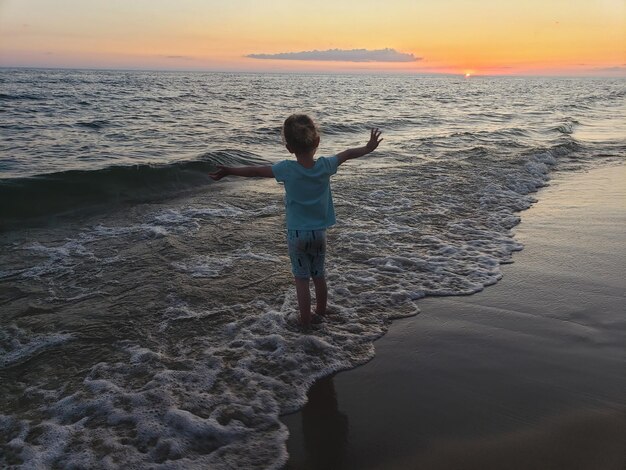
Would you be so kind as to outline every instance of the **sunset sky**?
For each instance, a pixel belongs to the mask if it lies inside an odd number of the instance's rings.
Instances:
[[[382,71],[418,73],[572,75],[626,76],[626,0],[390,0],[386,2],[367,0],[177,0],[0,0],[0,66],[249,71]]]

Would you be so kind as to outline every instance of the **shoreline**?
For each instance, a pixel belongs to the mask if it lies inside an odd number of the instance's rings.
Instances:
[[[626,323],[620,314],[626,299],[622,270],[626,264],[624,225],[626,218],[626,165],[595,168],[583,173],[555,173],[549,186],[540,190],[537,203],[522,213],[522,222],[512,230],[525,249],[513,254],[513,265],[502,265],[503,280],[472,296],[432,297],[419,301],[421,315],[393,321],[387,334],[375,342],[377,356],[367,364],[317,381],[308,393],[309,403],[300,412],[280,417],[290,431],[286,469],[343,468],[390,468],[466,469],[481,468],[620,469],[624,466],[626,434],[626,400],[622,397],[626,384],[623,369],[626,357]]]

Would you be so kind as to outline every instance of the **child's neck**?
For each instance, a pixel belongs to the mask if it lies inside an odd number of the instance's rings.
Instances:
[[[317,150],[315,149],[309,151],[295,154],[297,159],[298,163],[306,168],[310,168],[315,165],[314,156]]]

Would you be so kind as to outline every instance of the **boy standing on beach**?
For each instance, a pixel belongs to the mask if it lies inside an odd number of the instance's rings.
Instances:
[[[330,186],[330,176],[336,173],[338,166],[350,159],[361,157],[375,150],[382,140],[378,129],[372,129],[369,141],[365,146],[346,150],[331,157],[321,157],[314,159],[320,140],[319,132],[314,122],[309,116],[302,114],[293,114],[286,119],[283,126],[283,135],[287,150],[296,156],[296,161],[284,160],[269,166],[225,167],[219,165],[217,171],[208,175],[216,181],[228,175],[248,177],[273,177],[279,182],[284,182],[288,246],[292,269],[295,281],[301,324],[305,326],[321,321],[321,317],[326,314],[327,298],[327,289],[324,267],[326,248],[326,228],[335,224],[335,215]],[[311,314],[311,299],[309,283],[312,277],[316,296],[316,314]]]

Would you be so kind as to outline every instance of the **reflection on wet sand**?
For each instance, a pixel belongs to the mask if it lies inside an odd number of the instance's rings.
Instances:
[[[333,379],[333,375],[316,381],[307,394],[308,401],[301,413],[301,419],[304,449],[306,454],[306,462],[305,466],[288,464],[286,468],[327,469],[344,468],[348,436],[348,417],[339,411]]]

